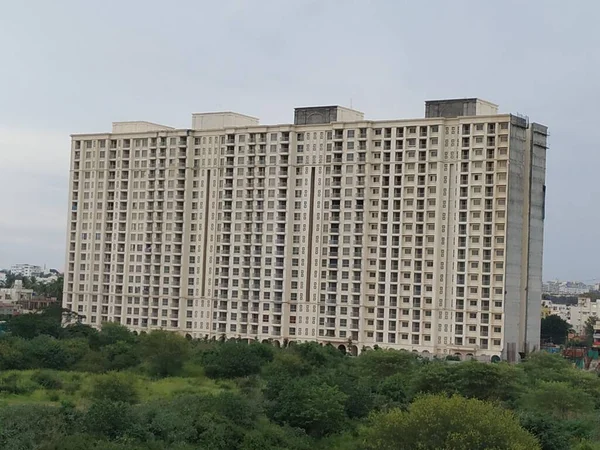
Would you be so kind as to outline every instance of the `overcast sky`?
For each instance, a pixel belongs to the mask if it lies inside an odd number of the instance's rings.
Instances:
[[[592,280],[600,278],[599,199],[599,169],[600,41],[598,1],[398,1],[306,1],[302,0],[192,1],[56,1],[1,0],[0,5],[0,193],[2,197],[0,217],[0,268],[20,261],[63,268],[68,184],[69,133],[110,131],[111,121],[147,120],[182,128],[191,126],[191,112],[231,110],[259,117],[262,123],[287,123],[293,120],[293,107],[324,104],[352,105],[370,119],[422,117],[426,98],[480,97],[499,104],[501,112],[521,113],[550,127],[547,175],[547,210],[545,234],[544,278]]]

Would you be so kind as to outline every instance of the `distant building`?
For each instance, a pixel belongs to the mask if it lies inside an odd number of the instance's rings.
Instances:
[[[21,280],[16,280],[12,288],[0,288],[0,315],[11,315],[34,312],[57,303],[57,299],[53,297],[36,296],[32,289],[24,289]]]
[[[545,317],[549,315],[556,315],[564,320],[569,321],[570,315],[570,309],[569,305],[554,303],[549,300],[542,300],[542,317]]]
[[[561,281],[557,280],[543,283],[542,290],[543,288],[543,293],[557,295],[572,296],[576,296],[584,294],[594,289],[594,286],[586,285],[585,283],[574,281]]]
[[[49,275],[51,276],[41,277],[36,279],[37,282],[43,284],[48,284],[58,280],[59,277],[56,275]]]
[[[593,342],[592,346],[596,348],[600,348],[600,320],[597,320],[595,324],[593,334]]]
[[[595,317],[600,319],[600,299],[595,300],[585,297],[579,297],[577,305],[573,305],[570,309],[570,316],[568,321],[573,327],[577,334],[582,335],[584,332],[586,323],[590,317]]]
[[[32,276],[36,277],[40,276],[44,274],[44,270],[41,266],[26,264],[16,264],[11,266],[10,271],[12,274],[17,275],[28,277],[32,277]]]
[[[6,316],[10,315],[10,316],[14,315],[18,313],[18,305],[11,303],[4,302],[0,302],[0,316]]]
[[[35,296],[28,300],[22,300],[17,302],[18,312],[21,313],[28,313],[38,311],[44,309],[57,303],[57,298],[52,297]]]
[[[549,300],[542,300],[542,317],[549,315],[555,315],[565,320],[570,324],[577,335],[582,335],[585,331],[585,327],[586,323],[590,317],[596,317],[600,320],[600,299],[594,300],[587,297],[579,297],[577,305],[570,305],[554,303]]]
[[[33,296],[33,290],[23,288],[22,281],[20,280],[16,280],[13,287],[9,288],[0,288],[0,302],[9,303],[15,303],[21,301],[26,301],[30,300]]]

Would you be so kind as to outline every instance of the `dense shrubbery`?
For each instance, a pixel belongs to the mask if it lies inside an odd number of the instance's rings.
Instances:
[[[558,450],[598,448],[598,410],[600,406],[600,378],[578,370],[556,355],[536,354],[520,365],[424,360],[409,352],[373,350],[352,358],[331,347],[308,343],[281,349],[256,342],[189,341],[180,336],[158,330],[138,337],[120,325],[107,324],[99,331],[78,324],[64,328],[56,327],[56,311],[37,316],[24,316],[7,325],[10,332],[0,337],[0,432],[0,449],[73,450],[77,449],[274,450],[336,449],[341,450],[434,449],[527,449]]]

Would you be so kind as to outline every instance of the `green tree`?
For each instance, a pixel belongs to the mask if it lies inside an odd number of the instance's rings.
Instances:
[[[99,400],[91,404],[85,415],[83,423],[86,431],[91,434],[97,435],[111,439],[115,439],[124,436],[133,429],[137,421],[134,411],[130,404],[122,402],[114,402],[107,400]]]
[[[62,309],[59,307],[50,307],[39,313],[24,314],[13,316],[7,320],[6,326],[6,330],[14,336],[30,339],[40,335],[47,335],[55,337],[60,337],[62,333],[61,318],[61,313]],[[56,314],[58,310],[58,315]]]
[[[307,364],[313,367],[325,367],[334,366],[346,359],[346,356],[337,349],[331,345],[323,346],[315,342],[307,342],[305,343],[297,344],[290,347],[290,351],[296,354]]]
[[[13,450],[36,449],[40,447],[44,442],[52,440],[65,434],[67,430],[63,419],[55,407],[42,405],[26,404],[21,405],[7,406],[0,407],[0,448],[3,450]]]
[[[190,346],[188,341],[183,337],[175,333],[159,330],[155,330],[143,337],[142,342],[142,352],[151,374],[160,377],[178,375],[181,371],[189,353]]]
[[[216,396],[188,395],[177,396],[171,400],[164,400],[141,406],[139,410],[139,419],[136,427],[137,435],[164,442],[164,449],[176,448],[175,443],[188,443],[193,444],[193,449],[218,450],[238,449],[243,437],[245,429],[253,427],[253,421],[256,414],[255,406],[248,400],[234,394],[227,393]]]
[[[121,341],[104,346],[101,350],[101,353],[105,360],[106,368],[108,370],[121,370],[133,367],[140,363],[140,357],[137,345]]]
[[[14,282],[17,278],[13,273],[9,272],[7,273],[5,273],[5,278],[3,282],[1,287],[6,288],[10,288],[13,286]]]
[[[585,323],[584,330],[584,336],[586,345],[591,346],[593,345],[593,340],[594,342],[593,336],[596,323],[598,320],[598,316],[594,315],[589,317],[588,318]]]
[[[94,348],[100,348],[107,345],[115,344],[118,342],[133,343],[136,341],[136,337],[126,326],[112,322],[104,322],[99,333],[90,335],[90,345]]]
[[[89,348],[86,340],[80,339],[60,340],[50,336],[44,335],[40,335],[26,342],[25,355],[29,362],[29,367],[54,369],[59,370],[70,369],[74,365],[88,352]]]
[[[591,438],[591,433],[594,428],[594,424],[589,421],[573,420],[560,420],[546,414],[540,413],[522,413],[519,418],[522,426],[539,440],[542,450],[571,450],[574,443]]]
[[[135,381],[136,379],[125,374],[113,372],[107,374],[95,376],[92,381],[91,392],[91,397],[98,400],[118,401],[128,403],[137,403],[139,396]]]
[[[89,341],[93,340],[96,335],[98,334],[98,330],[88,325],[77,322],[67,326],[63,328],[62,337],[67,339],[74,338],[81,338],[86,339]]]
[[[280,390],[277,396],[267,403],[266,411],[269,418],[279,424],[303,429],[308,434],[315,437],[320,437],[343,430],[347,419],[345,412],[345,403],[347,396],[336,387],[330,386],[313,377],[307,377],[301,379],[291,380],[285,390]]]
[[[204,353],[202,359],[206,375],[212,378],[231,378],[248,376],[259,373],[263,365],[273,359],[273,350],[269,345],[256,343],[249,344],[232,341],[227,341]]]
[[[432,361],[421,368],[415,375],[411,384],[411,391],[416,394],[419,393],[429,393],[433,394],[440,393],[445,393],[449,394],[457,392],[456,385],[455,373],[447,362],[439,361]]]
[[[0,370],[21,369],[28,369],[30,363],[27,359],[26,355],[27,349],[26,350],[27,343],[24,339],[18,338],[8,338],[4,337],[0,339]]]
[[[239,450],[308,450],[312,448],[311,442],[307,435],[300,430],[288,427],[281,427],[267,421],[259,422],[259,423],[248,431],[245,435],[241,444]]]
[[[521,388],[520,383],[523,379],[523,374],[516,366],[505,363],[493,364],[488,364],[476,361],[469,361],[459,364],[454,364],[449,366],[450,370],[453,374],[452,378],[456,383],[456,391],[461,395],[468,398],[477,398],[481,400],[514,400],[520,393]]]
[[[551,354],[547,352],[537,352],[528,356],[526,360],[519,365],[526,375],[530,383],[534,383],[538,381],[568,381],[574,377],[577,370],[573,369],[568,360],[557,354]]]
[[[431,395],[419,398],[413,402],[408,411],[394,410],[373,415],[370,425],[361,430],[361,443],[364,449],[375,450],[435,450],[439,449],[452,450],[492,449],[529,450],[541,449],[537,440],[520,426],[513,413],[494,406],[490,403],[475,399],[468,399],[458,396],[451,397]]]
[[[556,315],[550,315],[541,319],[541,339],[550,341],[555,344],[560,345],[564,344],[567,338],[568,333],[571,328],[569,323]]]
[[[343,364],[345,365],[337,367],[328,370],[322,376],[323,381],[330,385],[338,388],[347,397],[344,404],[346,414],[350,419],[366,417],[375,406],[376,398],[374,380],[369,377],[360,376],[360,373],[356,365]]]
[[[402,350],[380,350],[378,351],[367,351],[362,353],[357,359],[357,363],[364,375],[381,380],[387,377],[398,374],[407,379],[420,367],[420,359],[414,353]]]
[[[550,415],[555,418],[561,420],[571,419],[581,416],[590,414],[594,409],[594,402],[593,398],[581,389],[576,388],[565,382],[546,382],[542,381],[533,389],[523,395],[519,402],[522,409],[526,410]]]
[[[377,391],[380,397],[378,402],[383,409],[391,409],[396,408],[405,409],[408,405],[408,397],[407,393],[406,382],[402,374],[395,374],[388,377],[380,383]]]

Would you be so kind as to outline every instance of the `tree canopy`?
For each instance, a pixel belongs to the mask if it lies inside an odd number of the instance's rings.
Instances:
[[[138,335],[119,324],[107,323],[97,329],[75,322],[65,327],[61,327],[62,308],[51,308],[38,314],[8,319],[8,332],[0,335],[0,448],[11,450],[120,449],[181,450],[282,450],[493,449],[563,450],[593,448],[600,442],[600,431],[597,418],[600,411],[600,377],[577,369],[561,356],[540,352],[529,355],[520,365],[426,359],[408,351],[367,350],[355,357],[344,354],[332,346],[303,342],[281,348],[257,341],[192,339],[168,331],[154,330]]]
[[[564,344],[567,338],[568,333],[571,328],[570,324],[568,322],[556,315],[549,315],[541,320],[541,339],[559,345]]]
[[[372,416],[370,424],[363,428],[361,435],[363,448],[370,450],[435,450],[439,449],[456,450],[489,449],[532,450],[541,449],[536,438],[523,429],[513,413],[477,399],[467,399],[456,395],[449,398],[442,395],[428,395],[416,399],[406,411],[395,409],[387,412],[377,413]]]

